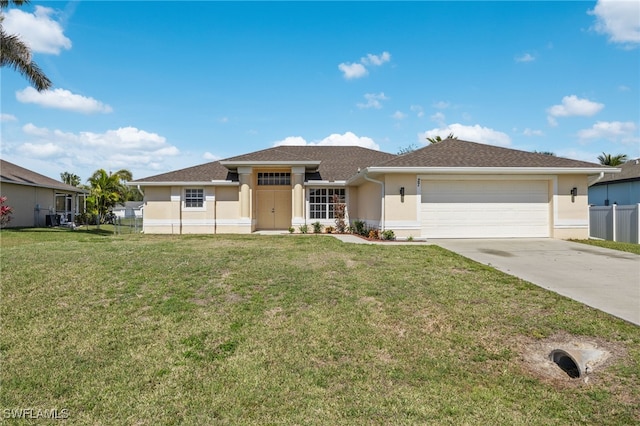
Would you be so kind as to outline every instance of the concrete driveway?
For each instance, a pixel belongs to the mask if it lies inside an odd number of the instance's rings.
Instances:
[[[560,240],[546,239],[433,239],[431,243],[437,245],[483,264],[489,265],[499,270],[623,319],[640,326],[640,256],[628,253]]]

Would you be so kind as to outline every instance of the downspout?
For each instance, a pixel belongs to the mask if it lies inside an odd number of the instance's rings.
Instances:
[[[365,171],[363,176],[365,180],[381,185],[381,221],[380,230],[383,231],[385,230],[385,189],[384,182],[376,180],[372,178],[368,177],[367,172]]]

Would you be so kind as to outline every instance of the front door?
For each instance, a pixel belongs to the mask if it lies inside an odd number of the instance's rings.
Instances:
[[[262,230],[287,230],[291,225],[291,220],[292,200],[291,190],[257,190],[257,229]]]

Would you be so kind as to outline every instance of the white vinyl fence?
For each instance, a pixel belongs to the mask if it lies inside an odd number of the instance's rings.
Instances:
[[[630,205],[614,205],[608,206],[590,206],[589,213],[589,232],[590,238],[623,242],[636,243],[640,243],[640,204]]]

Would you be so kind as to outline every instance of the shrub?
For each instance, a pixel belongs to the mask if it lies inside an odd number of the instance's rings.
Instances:
[[[325,227],[325,229],[326,233],[330,233],[329,234],[334,232],[335,228],[332,226],[329,226]]]
[[[298,228],[300,232],[300,233],[305,234],[309,233],[308,232],[308,227],[305,223],[304,225],[302,225]]]
[[[317,221],[312,224],[313,228],[313,232],[317,234],[322,232],[323,225],[318,221]]]
[[[5,206],[4,204],[8,197],[2,196],[0,198],[0,227],[3,227],[11,221],[13,208],[9,206]]]
[[[352,229],[353,233],[360,235],[365,236],[368,234],[368,230],[366,228],[366,222],[359,220],[355,220],[353,223]]]
[[[409,236],[408,238],[407,236],[407,241],[411,241],[410,242],[414,240],[413,236]]]
[[[334,214],[336,226],[336,231],[339,233],[345,233],[347,226],[345,219],[346,215],[346,205],[340,201],[340,197],[338,195],[334,195],[332,200],[334,205]]]
[[[295,230],[294,228],[290,226],[288,229],[289,233],[293,233]]]
[[[395,240],[396,237],[395,236],[394,231],[390,230],[386,230],[382,232],[382,239],[385,240]]]
[[[376,229],[370,229],[368,234],[368,238],[371,239],[379,239],[379,231]]]

